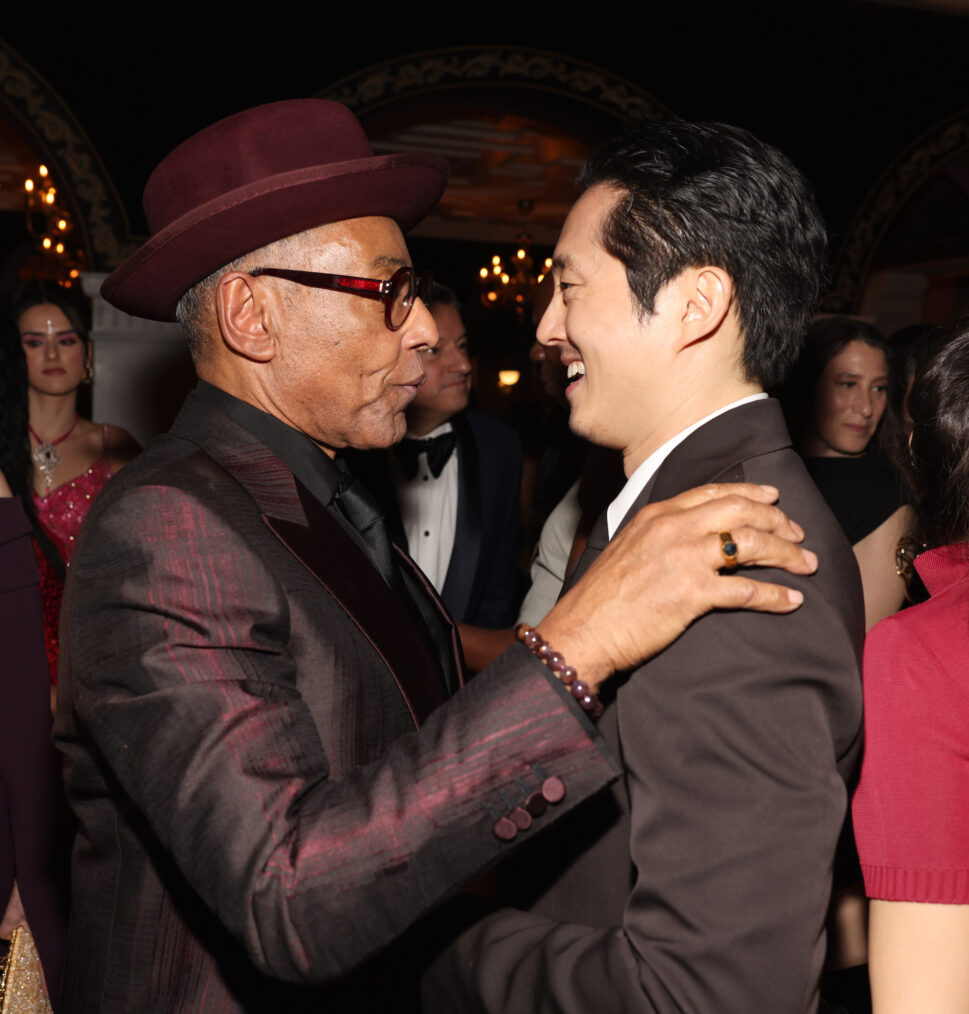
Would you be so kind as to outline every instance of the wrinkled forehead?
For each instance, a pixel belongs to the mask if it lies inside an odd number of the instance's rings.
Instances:
[[[279,244],[287,248],[297,248],[301,254],[312,257],[320,270],[366,272],[388,276],[400,267],[412,264],[402,232],[394,220],[377,215],[343,220],[322,225],[288,237]]]

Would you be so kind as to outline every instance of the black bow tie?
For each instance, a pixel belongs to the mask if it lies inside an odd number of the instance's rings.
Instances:
[[[431,438],[420,439],[406,438],[395,448],[396,456],[406,480],[413,480],[418,472],[418,458],[421,453],[426,453],[430,471],[435,478],[439,477],[454,449],[456,441],[456,435],[453,430]]]

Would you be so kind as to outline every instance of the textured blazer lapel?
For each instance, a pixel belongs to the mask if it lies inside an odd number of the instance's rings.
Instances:
[[[477,442],[465,414],[461,413],[452,419],[452,426],[456,434],[456,448],[458,455],[458,503],[454,546],[441,596],[452,615],[460,618],[465,615],[471,601],[482,544],[482,489]]]
[[[265,523],[287,547],[316,577],[342,607],[385,662],[406,701],[418,726],[446,699],[445,678],[438,660],[407,608],[392,591],[357,545],[343,530],[341,524],[295,479],[306,518],[305,524],[264,514]]]
[[[190,396],[170,432],[196,445],[229,472],[254,498],[269,529],[337,600],[386,664],[418,725],[445,697],[445,672],[451,664],[450,654],[437,659],[409,611],[395,596],[365,554],[335,518],[297,481],[290,470],[248,431],[217,410]]]

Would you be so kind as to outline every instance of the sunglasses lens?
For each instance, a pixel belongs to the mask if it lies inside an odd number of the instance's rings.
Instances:
[[[413,270],[406,268],[398,271],[393,278],[394,289],[391,295],[391,303],[390,322],[393,329],[400,328],[405,322],[411,310],[414,301],[416,285]]]

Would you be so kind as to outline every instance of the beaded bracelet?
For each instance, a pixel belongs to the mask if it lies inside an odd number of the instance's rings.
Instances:
[[[591,691],[588,685],[579,679],[574,668],[566,664],[564,657],[552,649],[550,644],[542,639],[537,630],[523,623],[517,626],[515,630],[516,638],[544,664],[549,668],[567,689],[582,709],[594,718],[602,714],[603,707],[597,694]]]

